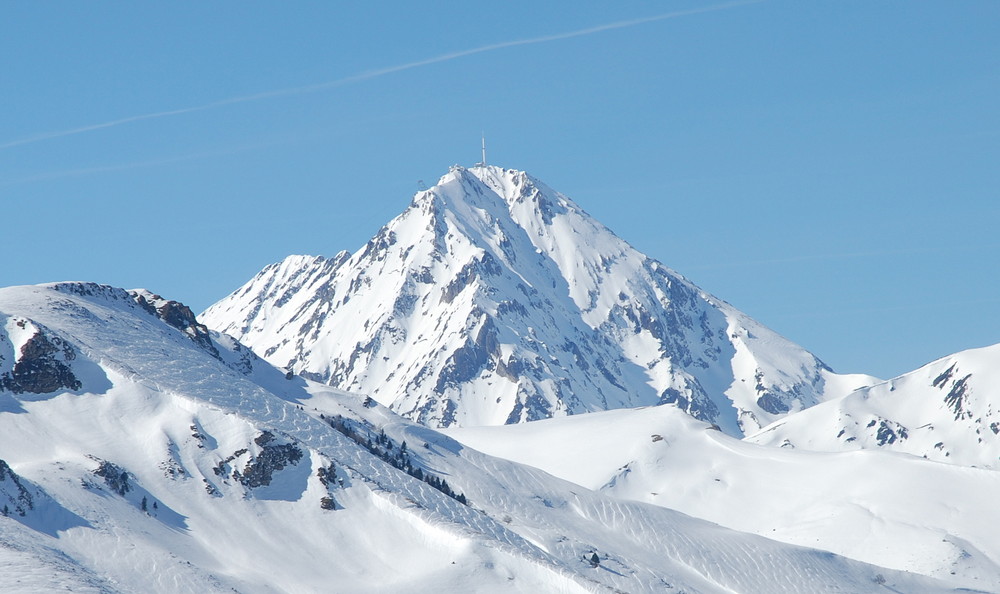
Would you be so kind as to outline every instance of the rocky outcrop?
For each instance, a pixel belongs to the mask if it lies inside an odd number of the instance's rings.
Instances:
[[[199,322],[191,309],[187,306],[177,301],[165,299],[158,295],[142,290],[134,290],[129,292],[140,307],[169,325],[181,331],[193,341],[215,357],[220,358],[218,350],[212,341],[210,333],[207,327]]]
[[[30,510],[34,509],[34,499],[19,477],[9,466],[6,461],[0,459],[0,512],[5,516],[16,514],[23,517]]]
[[[74,374],[68,363],[76,358],[76,352],[70,344],[57,336],[37,327],[34,334],[25,341],[21,347],[11,370],[0,375],[0,389],[18,394],[26,393],[47,394],[61,389],[78,390],[83,386],[80,381]],[[28,329],[30,323],[26,319],[14,322],[23,329]]]
[[[254,441],[261,449],[258,455],[248,462],[241,473],[234,473],[234,477],[247,488],[253,488],[270,485],[274,474],[288,466],[298,463],[303,457],[304,453],[299,447],[292,443],[282,444],[276,443],[276,438],[271,432],[265,431],[256,437]]]
[[[105,484],[114,492],[123,497],[133,488],[130,482],[129,473],[121,467],[105,460],[101,460],[97,469],[93,471],[94,474],[104,479]]]

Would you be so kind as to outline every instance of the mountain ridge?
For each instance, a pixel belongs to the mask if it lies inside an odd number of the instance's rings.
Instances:
[[[795,416],[780,420],[747,437],[748,441],[767,445],[833,452],[872,448],[909,454],[951,464],[999,469],[1000,463],[1000,377],[996,370],[1000,361],[1000,344],[953,353],[898,377],[869,386],[820,404]]]
[[[416,193],[409,206],[355,253],[326,260],[292,257],[269,267],[200,316],[209,327],[232,334],[274,364],[342,389],[367,393],[401,413],[430,426],[504,424],[599,410],[669,403],[736,436],[753,431],[787,414],[874,380],[866,376],[838,376],[814,356],[697,287],[671,269],[635,250],[563,195],[524,172],[492,166],[454,167],[433,188]]]
[[[672,591],[861,591],[878,582],[909,590],[946,591],[955,583],[885,569],[823,552],[739,533],[662,508],[608,498],[535,469],[478,453],[426,427],[409,422],[371,400],[337,391],[276,369],[227,336],[209,331],[211,349],[167,312],[183,311],[181,304],[147,293],[78,282],[0,289],[0,335],[11,345],[9,330],[47,332],[71,346],[76,356],[67,364],[81,384],[41,393],[0,391],[6,410],[0,413],[4,476],[0,477],[0,496],[32,503],[0,519],[2,573],[29,587],[108,592],[139,591],[269,592],[338,589],[360,592],[393,591],[483,591],[647,592]],[[33,351],[15,348],[12,365]],[[423,480],[411,466],[438,478]],[[61,519],[51,513],[53,505],[66,510]]]

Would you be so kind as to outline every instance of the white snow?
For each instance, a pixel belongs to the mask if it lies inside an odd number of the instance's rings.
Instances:
[[[967,588],[1000,589],[1000,510],[992,503],[1000,489],[1000,474],[994,471],[941,464],[919,458],[875,450],[833,454],[809,452],[799,449],[761,446],[724,435],[668,406],[597,413],[510,426],[451,429],[444,431],[472,448],[529,465],[616,498],[656,504],[730,527],[790,543],[817,548],[878,565],[957,581]]]
[[[241,345],[216,335],[214,343],[222,358],[137,305],[131,293],[98,285],[64,284],[0,289],[0,313],[42,325],[78,350],[77,363],[97,369],[79,390],[36,395],[3,393],[21,409],[0,413],[0,455],[41,503],[23,516],[0,517],[0,580],[21,579],[26,591],[59,588],[113,592],[306,592],[310,591],[529,592],[730,592],[875,591],[882,580],[898,591],[944,591],[957,584],[893,571],[727,529],[658,506],[625,501],[565,482],[539,470],[478,453],[430,429],[406,421],[384,408],[284,373],[247,354]],[[468,507],[375,457],[326,423],[334,414],[408,444],[417,464],[468,497]],[[300,449],[302,458],[275,472],[268,487],[249,487],[238,480],[271,442]],[[108,463],[125,473],[130,488],[122,494],[94,471]],[[337,480],[324,486],[317,471],[333,463]],[[333,496],[339,509],[321,509],[322,497]],[[595,550],[602,559],[597,569],[583,559]]]
[[[748,438],[755,443],[792,446],[817,451],[847,451],[865,448],[875,448],[912,454],[947,463],[1000,469],[1000,344],[950,355],[897,378],[858,390],[773,424]]]

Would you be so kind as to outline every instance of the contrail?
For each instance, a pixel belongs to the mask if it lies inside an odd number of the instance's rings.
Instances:
[[[75,135],[135,122],[203,111],[240,103],[250,102],[285,96],[311,93],[375,78],[402,71],[448,61],[472,55],[519,46],[543,43],[590,35],[606,31],[631,27],[647,23],[697,14],[719,11],[741,6],[760,3],[766,0],[741,0],[695,9],[671,12],[653,16],[616,22],[569,32],[525,39],[503,42],[445,54],[417,61],[370,71],[340,79],[309,85],[270,91],[249,95],[224,99],[202,105],[138,115],[86,126],[40,134],[0,144],[0,150],[21,146],[51,139]]]
[[[263,142],[214,151],[207,151],[158,159],[114,165],[99,166],[44,173],[18,179],[0,181],[0,187],[4,187],[67,177],[74,177],[100,173],[130,170],[138,168],[151,167],[211,157],[228,155],[253,150],[278,144],[278,142]]]

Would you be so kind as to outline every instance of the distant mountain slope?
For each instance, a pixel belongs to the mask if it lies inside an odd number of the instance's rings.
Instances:
[[[993,502],[1000,489],[1000,472],[966,468],[876,450],[839,453],[818,453],[796,448],[767,447],[734,439],[667,406],[636,409],[611,411],[509,426],[448,429],[445,433],[478,450],[526,464],[614,497],[664,506],[732,528],[787,542],[811,546],[883,566],[949,579],[974,590],[1000,591],[1000,509]]]
[[[776,423],[747,439],[757,443],[824,451],[846,451],[867,448],[876,448],[922,456],[932,460],[962,465],[1000,469],[1000,344],[964,351],[943,358],[897,378],[862,389]]]
[[[812,355],[701,290],[670,269],[636,251],[567,198],[524,172],[493,167],[455,167],[432,188],[417,194],[408,208],[352,256],[343,252],[331,260],[296,255],[271,266],[200,316],[208,326],[234,336],[272,363],[341,389],[368,393],[402,415],[433,427],[495,425],[608,409],[670,403],[734,435],[751,432],[787,414],[873,381],[865,376],[837,376]]]
[[[480,454],[428,428],[407,422],[372,400],[345,394],[274,369],[231,338],[206,331],[182,304],[148,293],[83,283],[0,289],[0,333],[4,344],[0,394],[0,502],[9,506],[0,519],[0,582],[37,588],[105,592],[502,592],[863,592],[888,586],[900,591],[945,592],[952,583],[885,569],[727,529],[655,506],[619,501],[565,482],[538,470]]]

